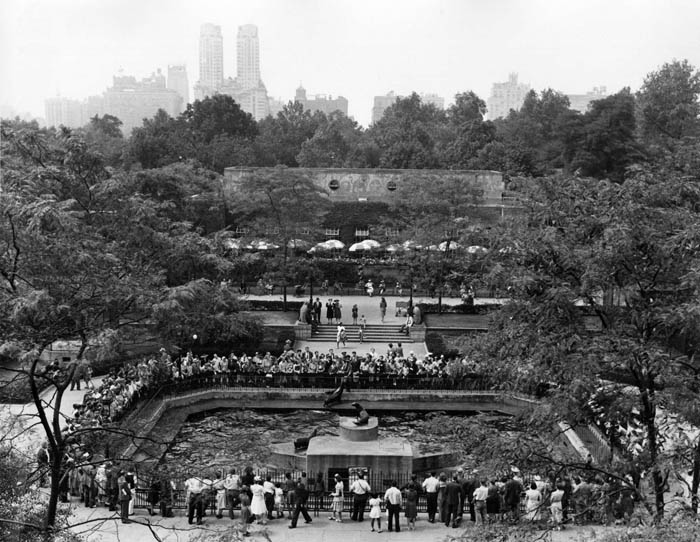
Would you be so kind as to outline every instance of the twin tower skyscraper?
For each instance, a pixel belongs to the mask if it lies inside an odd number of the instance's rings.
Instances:
[[[199,45],[199,79],[194,88],[195,99],[200,99],[217,94],[231,95],[244,111],[251,113],[256,120],[261,120],[269,114],[269,102],[266,88],[261,79],[258,28],[254,25],[243,25],[238,27],[237,42],[237,55],[236,78],[224,77],[223,37],[220,26],[208,23],[201,25]]]

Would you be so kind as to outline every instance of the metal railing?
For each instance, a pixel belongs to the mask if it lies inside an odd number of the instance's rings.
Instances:
[[[344,379],[346,391],[355,390],[389,391],[398,390],[439,390],[449,392],[478,391],[488,393],[500,393],[492,387],[491,381],[482,375],[474,374],[467,374],[457,377],[420,375],[364,374],[354,374],[350,376],[339,374],[315,373],[276,373],[272,374],[244,373],[199,373],[201,374],[174,380],[163,385],[160,394],[171,395],[194,390],[206,389],[210,390],[236,388],[272,388],[305,390],[318,389],[337,389]]]

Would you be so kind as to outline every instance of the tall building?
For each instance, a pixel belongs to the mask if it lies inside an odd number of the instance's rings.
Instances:
[[[375,96],[372,111],[372,123],[376,123],[378,121],[383,117],[385,110],[392,106],[400,96],[398,96],[391,90],[388,94],[380,96]]]
[[[445,103],[445,99],[434,93],[421,93],[421,100],[423,104],[430,104],[434,105],[437,109],[444,109]]]
[[[268,100],[269,114],[274,117],[280,112],[281,112],[286,104],[281,98],[276,98],[270,97]]]
[[[189,84],[185,65],[169,65],[168,67],[167,88],[176,91],[182,99],[181,113],[189,102]]]
[[[375,96],[372,112],[372,123],[379,121],[383,116],[385,111],[394,104],[399,98],[403,98],[403,96],[396,95],[392,90],[388,94],[381,96]],[[434,93],[421,93],[420,96],[422,104],[430,104],[434,105],[439,109],[444,109],[445,99]]]
[[[219,90],[223,82],[223,38],[220,26],[206,23],[200,27],[199,54],[199,79],[198,84],[206,90],[209,95]]]
[[[235,79],[230,78],[223,79],[223,52],[221,30],[219,26],[206,24],[201,27],[200,48],[200,78],[194,87],[195,98],[200,100],[215,94],[223,94],[231,96],[241,107],[244,111],[250,113],[257,120],[261,120],[269,114],[270,108],[266,88],[260,77],[260,66],[258,32],[257,27],[253,25],[244,25],[239,27],[237,39],[237,75]]]
[[[521,108],[526,96],[531,89],[527,84],[518,83],[518,73],[510,73],[507,82],[493,84],[491,95],[487,101],[487,118],[491,120],[501,117],[506,117],[512,109],[517,111]]]
[[[84,111],[83,103],[78,100],[71,99],[63,97],[53,97],[45,100],[45,114],[47,126],[52,127],[64,126],[70,128],[76,128],[82,126],[87,123]]]
[[[134,76],[113,76],[113,85],[103,93],[103,111],[120,119],[123,123],[122,128],[123,133],[128,136],[133,128],[141,126],[144,119],[153,117],[160,108],[171,116],[176,116],[181,112],[183,99],[175,90],[166,88],[166,77],[158,69],[158,72],[138,82]]]
[[[249,24],[240,26],[239,25],[237,37],[237,81],[240,86],[245,89],[257,88],[261,84],[258,28],[254,25]]]
[[[567,96],[570,102],[570,109],[584,113],[586,112],[591,102],[593,101],[602,99],[608,96],[606,86],[601,86],[599,87],[595,87],[590,91],[585,94],[568,94]]]
[[[306,91],[301,85],[296,91],[295,96],[295,100],[303,105],[306,110],[313,111],[321,111],[327,115],[338,110],[347,116],[348,112],[348,100],[342,96],[335,98],[331,96],[321,95],[316,95],[311,98],[307,97]]]

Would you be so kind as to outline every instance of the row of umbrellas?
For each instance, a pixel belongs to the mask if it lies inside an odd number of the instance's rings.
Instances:
[[[437,245],[424,246],[411,241],[405,241],[404,243],[387,245],[383,250],[390,253],[402,251],[419,250],[441,251],[454,250],[463,250],[470,254],[488,253],[486,248],[476,245],[465,247],[456,242],[443,242]],[[317,244],[312,247],[308,241],[301,239],[290,239],[286,245],[291,249],[306,250],[310,253],[327,252],[344,249],[346,245],[339,240],[331,239]],[[279,245],[263,240],[253,241],[246,243],[236,239],[228,238],[224,240],[226,248],[233,250],[255,250],[262,251],[280,248]],[[378,250],[383,247],[377,240],[367,239],[353,244],[348,248],[349,252],[360,252]]]

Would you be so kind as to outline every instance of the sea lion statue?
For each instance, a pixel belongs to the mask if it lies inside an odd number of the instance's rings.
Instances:
[[[329,407],[335,404],[339,404],[341,401],[342,395],[345,388],[345,377],[341,381],[340,386],[334,390],[326,393],[328,396],[323,405],[325,407]]]
[[[356,410],[357,416],[353,423],[358,426],[363,425],[367,425],[369,422],[369,415],[367,411],[357,402],[353,402],[352,405]]]
[[[312,438],[316,436],[318,432],[318,428],[315,428],[311,434],[307,437],[301,437],[294,440],[294,447],[295,451],[303,450],[308,448],[309,442]]]

